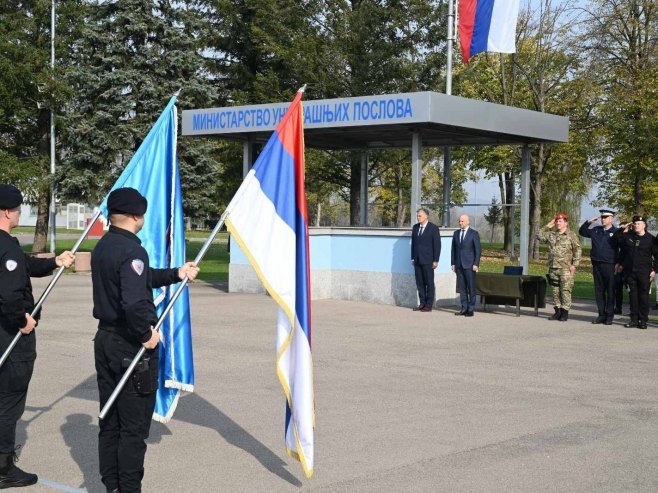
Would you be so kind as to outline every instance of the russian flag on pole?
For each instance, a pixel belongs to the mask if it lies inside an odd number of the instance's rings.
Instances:
[[[310,265],[308,239],[308,221],[304,180],[304,159],[303,118],[301,100],[304,89],[300,90],[227,208],[226,226],[242,249],[267,290],[279,305],[276,339],[276,371],[286,396],[285,440],[287,452],[300,461],[307,477],[312,476],[314,464],[314,401],[311,341]]]
[[[177,113],[174,95],[112,188],[131,187],[139,191],[148,201],[144,227],[137,235],[148,254],[151,268],[173,268],[185,264],[185,243],[181,188],[176,150],[177,142]],[[186,286],[161,327],[161,342],[159,346],[159,385],[153,419],[162,422],[170,421],[176,407],[181,390],[194,391],[194,374],[188,287]],[[154,301],[159,316],[175,292],[178,284],[154,289]],[[108,218],[107,196],[99,207],[104,217]]]
[[[464,64],[468,61],[471,56],[484,51],[507,53],[515,53],[515,39],[517,20],[519,8],[519,0],[459,0],[459,34]]]

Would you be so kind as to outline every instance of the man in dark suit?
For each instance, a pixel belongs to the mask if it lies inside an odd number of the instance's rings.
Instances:
[[[415,276],[419,298],[419,304],[413,311],[431,312],[434,304],[435,296],[434,270],[438,265],[441,247],[440,231],[436,225],[428,221],[429,215],[427,209],[422,208],[417,210],[417,217],[418,223],[413,226],[412,230],[411,253],[411,260],[414,266]]]
[[[451,264],[453,272],[457,274],[457,283],[460,294],[461,310],[454,315],[473,316],[474,309],[476,304],[476,273],[479,269],[479,265],[481,256],[481,246],[479,233],[469,226],[470,222],[468,215],[461,215],[459,218],[460,229],[454,232],[451,253]]]

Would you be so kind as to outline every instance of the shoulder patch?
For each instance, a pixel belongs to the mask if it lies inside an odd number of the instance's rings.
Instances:
[[[7,260],[5,265],[8,271],[14,271],[18,265],[18,263],[14,260],[10,260],[12,259],[8,260]]]
[[[134,259],[131,263],[131,267],[135,273],[136,273],[140,276],[141,276],[144,270],[144,263],[142,260],[138,259]]]

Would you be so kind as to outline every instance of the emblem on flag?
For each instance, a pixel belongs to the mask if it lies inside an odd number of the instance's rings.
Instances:
[[[18,265],[16,261],[12,260],[7,260],[6,263],[6,267],[8,271],[14,271]]]
[[[144,263],[142,260],[138,259],[134,259],[131,263],[131,267],[135,273],[136,272],[139,276],[141,276],[144,270]]]

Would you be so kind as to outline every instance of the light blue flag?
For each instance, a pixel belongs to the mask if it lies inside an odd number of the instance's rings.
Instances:
[[[133,187],[149,201],[143,229],[137,234],[148,254],[151,268],[173,268],[185,264],[185,244],[181,189],[176,151],[177,139],[177,114],[174,95],[112,188]],[[153,419],[162,422],[169,421],[175,409],[181,390],[193,391],[194,377],[188,288],[186,286],[161,327],[159,387]],[[153,295],[159,317],[179,284],[175,285],[154,289]],[[102,215],[108,218],[107,195],[100,207]]]

